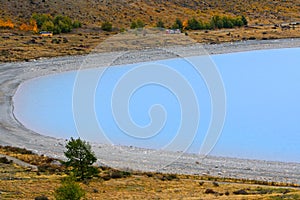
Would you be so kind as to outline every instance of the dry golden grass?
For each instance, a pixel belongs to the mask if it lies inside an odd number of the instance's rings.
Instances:
[[[92,50],[93,48],[108,36],[103,33],[89,33],[85,34],[79,33],[67,34],[55,35],[52,37],[40,37],[39,35],[23,32],[14,31],[8,30],[1,30],[1,34],[0,41],[1,45],[0,50],[0,62],[8,62],[26,60],[35,59],[43,57],[52,57],[70,55],[75,55],[86,54]]]
[[[19,0],[9,1],[1,0],[2,5],[0,9],[0,18],[7,19],[12,19],[16,24],[24,22],[29,22],[30,17],[33,12],[40,13],[45,13],[53,15],[62,14],[81,21],[86,25],[100,26],[103,21],[111,21],[116,28],[128,28],[131,22],[139,18],[143,20],[147,25],[152,26],[160,19],[164,21],[166,25],[171,25],[177,17],[183,20],[194,17],[204,20],[209,20],[212,15],[244,15],[248,17],[251,24],[259,23],[274,23],[292,21],[300,21],[299,13],[300,5],[298,1],[290,0],[251,0],[247,1],[241,0],[232,0],[228,1],[214,0],[205,1],[193,0],[171,0],[167,1],[149,0],[101,0],[91,0],[87,1],[81,0],[76,1],[70,0],[49,0],[43,1],[39,0],[23,1]]]
[[[189,36],[194,39],[198,42],[207,43],[214,43],[231,42],[245,40],[267,40],[272,39],[295,38],[300,38],[300,25],[290,26],[290,29],[283,29],[274,25],[266,25],[264,26],[253,26],[231,29],[227,29],[203,31],[193,31],[189,32]]]
[[[43,57],[51,57],[71,55],[78,55],[87,54],[94,50],[99,44],[103,45],[97,50],[106,51],[106,52],[120,49],[124,50],[131,49],[138,45],[131,45],[131,42],[136,42],[135,39],[144,44],[142,45],[149,47],[160,46],[176,44],[190,44],[194,42],[207,43],[215,43],[230,42],[246,40],[263,40],[285,38],[300,38],[300,25],[290,26],[290,29],[284,29],[271,25],[267,26],[252,26],[232,29],[228,29],[201,31],[187,31],[188,36],[184,36],[184,34],[176,35],[157,35],[157,37],[161,37],[165,44],[157,43],[160,39],[158,38],[145,37],[149,41],[144,41],[132,34],[120,34],[116,36],[117,33],[103,33],[103,32],[91,29],[79,29],[69,34],[54,35],[53,37],[41,37],[38,35],[29,33],[10,30],[0,30],[1,35],[0,40],[1,45],[0,50],[0,62],[26,61]],[[109,37],[113,37],[109,42],[105,42]]]
[[[237,199],[235,200],[250,199],[254,200],[261,199],[300,199],[300,191],[299,187],[280,187],[252,184],[251,181],[218,178],[214,177],[206,177],[191,175],[180,175],[156,173],[146,173],[134,172],[129,176],[124,176],[121,178],[117,176],[112,176],[113,172],[123,173],[103,166],[100,170],[99,177],[94,178],[84,183],[80,183],[81,187],[86,191],[86,199],[218,199],[222,200]],[[38,196],[46,196],[50,199],[54,199],[54,190],[60,186],[60,180],[67,175],[61,173],[51,174],[44,172],[37,172],[29,171],[14,164],[6,164],[0,163],[0,194],[1,199],[33,199]],[[39,158],[43,161],[44,157],[33,154],[27,154],[21,153],[17,150],[10,151],[6,148],[0,147],[0,153],[18,157],[22,160],[25,156]],[[234,194],[239,191],[247,194]],[[16,156],[20,154],[24,157]],[[210,188],[210,193],[206,193]],[[38,165],[43,162],[37,162]]]
[[[282,188],[266,186],[260,186],[256,185],[219,182],[219,186],[214,186],[213,181],[202,181],[200,177],[194,176],[190,176],[184,177],[178,176],[178,179],[168,180],[162,180],[160,176],[155,175],[151,177],[141,174],[137,175],[132,175],[131,177],[116,179],[105,180],[98,178],[92,180],[87,184],[80,183],[81,185],[87,193],[87,199],[216,199],[225,200],[234,199],[238,200],[245,199],[270,199],[274,196],[287,197],[293,197],[292,199],[300,198],[300,193],[299,189],[288,188]],[[3,176],[1,176],[0,186],[1,196],[2,199],[33,199],[37,196],[45,195],[51,199],[53,199],[53,195],[56,188],[59,187],[62,176],[54,175],[41,175],[39,176],[32,172],[22,172],[12,175],[12,172],[9,178],[14,178],[18,180],[3,180]],[[239,195],[232,193],[240,190],[244,190],[249,194],[243,195]],[[216,193],[212,194],[206,194],[206,189],[211,189]],[[20,169],[12,165],[9,169],[13,168]]]
[[[300,14],[299,16],[300,4],[298,1],[288,0],[284,1],[280,0],[232,0],[228,1],[214,0],[207,1],[191,0],[172,0],[168,1],[146,0],[141,0],[137,1],[131,0],[105,0],[101,1],[95,0],[86,1],[82,0],[77,1],[69,0],[51,0],[43,1],[39,0],[23,1],[18,0],[14,1],[3,1],[0,10],[0,20],[12,20],[16,28],[12,30],[0,30],[0,62],[6,62],[28,60],[43,57],[49,57],[86,54],[92,50],[101,42],[108,37],[107,33],[100,31],[101,24],[106,21],[112,22],[114,29],[117,31],[123,28],[128,29],[132,21],[139,19],[145,22],[147,28],[154,27],[158,20],[161,19],[167,27],[171,26],[177,18],[185,21],[194,17],[207,23],[213,15],[221,15],[232,16],[245,15],[249,22],[249,28],[241,28],[224,30],[194,31],[188,32],[189,36],[198,42],[211,43],[229,42],[242,40],[259,39],[291,38],[300,37],[300,30],[299,25],[294,29],[282,30],[273,26],[284,23],[300,22]],[[23,23],[28,23],[33,12],[50,14],[53,16],[60,14],[65,15],[82,22],[84,28],[75,31],[74,33],[68,34],[57,35],[52,38],[41,38],[37,35],[17,31],[19,26]]]

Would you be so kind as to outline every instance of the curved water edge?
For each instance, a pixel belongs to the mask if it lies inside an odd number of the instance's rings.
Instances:
[[[35,62],[29,62],[1,64],[1,70],[0,90],[2,98],[0,98],[1,121],[0,130],[0,144],[22,147],[33,150],[35,152],[46,155],[63,159],[64,141],[50,137],[46,137],[35,133],[18,125],[12,117],[12,102],[10,102],[18,84],[26,80],[36,77],[66,71],[77,70],[85,56],[76,56],[74,57],[63,57],[39,60]],[[265,162],[267,161],[236,159],[231,158],[213,157],[209,156],[197,165],[195,165],[195,161],[200,161],[196,155],[190,154],[184,156],[168,167],[160,171],[164,172],[190,174],[199,174],[206,173],[208,168],[211,175],[216,176],[224,168],[223,177],[245,178],[259,180],[265,180],[297,183],[300,178],[300,175],[296,173],[300,167],[298,163]],[[229,53],[235,51],[245,51],[261,49],[280,48],[300,47],[300,39],[289,40],[288,38],[284,40],[264,41],[253,41],[230,44],[230,43],[218,45],[205,46],[209,53],[215,54],[222,53]],[[149,170],[146,163],[142,165],[132,162],[132,165],[128,161],[128,155],[118,155],[125,147],[100,145],[92,144],[95,152],[99,159],[98,164],[102,163],[106,160],[114,160],[115,164],[111,167],[130,168],[145,171]],[[162,152],[160,157],[151,159],[153,166],[173,154],[169,152]],[[106,57],[111,55],[107,53]],[[219,166],[218,170],[215,166]]]
[[[300,53],[300,48],[291,48],[289,49],[278,49],[216,55],[211,56],[222,76],[228,100],[226,122],[221,137],[211,155],[219,156],[291,162],[299,162],[300,143],[297,143],[298,131],[297,119],[299,118],[300,109],[296,104],[300,98],[297,94],[300,84],[297,80],[299,62],[297,57]],[[121,130],[119,124],[115,124],[114,117],[108,108],[110,98],[114,95],[113,91],[122,76],[131,71],[138,65],[147,65],[143,63],[108,68],[101,78],[95,94],[95,112],[102,131],[106,133],[105,137],[109,139],[109,144],[131,146],[142,148],[166,149],[164,147],[168,142],[177,137],[176,132],[177,125],[180,124],[180,110],[176,111],[178,104],[178,97],[173,95],[156,84],[139,88],[138,92],[134,93],[130,99],[130,113],[135,123],[145,126],[150,122],[146,110],[158,101],[156,97],[164,93],[164,97],[158,99],[159,103],[167,109],[168,118],[161,132],[150,137],[135,138]],[[77,72],[73,71],[34,79],[26,82],[21,85],[15,97],[16,114],[21,123],[33,131],[57,138],[61,137],[65,138],[78,137],[78,127],[74,124],[72,102],[72,98]],[[198,100],[201,113],[201,122],[195,136],[191,136],[191,144],[188,148],[188,153],[197,153],[203,141],[211,116],[211,107],[206,86],[203,80],[196,81],[195,71],[187,71],[188,65],[179,58],[157,61],[155,65],[166,65],[184,76],[188,80],[194,80],[190,83]],[[84,133],[79,136],[89,141],[103,142],[89,123],[91,116],[87,116],[88,120],[83,120],[86,125],[84,131],[92,134],[88,135]],[[93,74],[99,73],[99,69],[92,69],[85,72]],[[186,151],[178,148],[179,144],[170,151]],[[138,137],[145,132],[137,133]],[[156,68],[152,63],[151,69]],[[286,69],[281,70],[284,64]],[[176,82],[180,81],[177,77]],[[160,118],[159,114],[156,118]]]

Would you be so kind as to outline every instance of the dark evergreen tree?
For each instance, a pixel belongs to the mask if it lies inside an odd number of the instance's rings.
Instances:
[[[67,145],[66,144],[67,151],[65,152],[64,153],[67,158],[67,160],[65,163],[66,166],[71,168],[72,171],[74,176],[80,180],[83,180],[87,178],[90,178],[95,175],[98,174],[98,169],[92,166],[96,161],[97,159],[91,149],[91,146],[86,142],[81,140],[80,138],[76,139],[71,138]]]

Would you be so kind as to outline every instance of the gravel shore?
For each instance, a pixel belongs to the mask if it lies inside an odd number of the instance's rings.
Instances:
[[[170,173],[191,174],[207,175],[225,177],[249,179],[293,183],[300,184],[300,163],[288,163],[218,157],[209,156],[202,158],[195,154],[183,154],[179,152],[171,152],[141,149],[132,147],[128,147],[96,144],[92,144],[94,150],[99,160],[98,163],[106,164],[118,168],[145,171],[158,171]],[[7,145],[26,148],[35,152],[57,158],[64,159],[63,155],[65,140],[44,136],[29,130],[17,121],[13,114],[13,96],[21,83],[31,78],[73,70],[79,69],[86,56],[70,56],[47,59],[43,59],[27,62],[10,63],[0,64],[0,145]],[[107,66],[111,64],[130,63],[169,58],[174,57],[178,54],[185,56],[199,54],[199,47],[195,45],[186,47],[169,47],[166,51],[177,52],[172,54],[168,53],[164,54],[150,49],[143,51],[139,51],[139,55],[129,54],[123,52],[102,53],[94,56],[101,59],[103,66]],[[218,54],[253,50],[283,48],[300,47],[300,39],[284,39],[282,40],[250,41],[209,45],[203,45],[204,49],[210,54]],[[115,58],[121,55],[127,58],[115,61]]]

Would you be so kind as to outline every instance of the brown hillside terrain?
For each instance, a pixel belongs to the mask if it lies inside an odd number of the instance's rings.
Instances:
[[[228,179],[220,177],[215,177],[192,175],[181,175],[157,173],[128,172],[120,171],[106,167],[100,167],[98,176],[79,184],[86,192],[86,199],[201,199],[240,200],[245,199],[258,200],[300,199],[300,194],[299,185],[270,182],[263,182],[247,180]],[[44,156],[40,156],[27,150],[13,147],[4,147],[0,146],[0,199],[33,199],[37,197],[45,196],[49,199],[54,199],[54,192],[60,185],[60,180],[67,176],[64,169],[59,165],[60,161]],[[15,161],[19,160],[37,166],[37,170],[33,170],[27,167],[21,166]],[[7,160],[5,156],[6,155],[16,158],[14,161]]]
[[[154,27],[159,20],[162,20],[167,27],[172,26],[177,18],[184,22],[188,19],[195,18],[204,22],[209,22],[212,16],[216,15],[237,17],[238,16],[245,15],[248,21],[248,26],[239,28],[189,31],[185,34],[195,42],[206,43],[215,43],[230,42],[248,40],[264,40],[286,38],[296,38],[300,37],[300,0],[251,0],[247,1],[239,0],[233,0],[229,1],[221,0],[150,0],[64,0],[0,0],[1,5],[0,10],[0,19],[4,22],[8,22],[12,21],[14,28],[10,29],[0,29],[0,62],[22,61],[46,57],[86,54],[91,52],[94,48],[113,34],[128,30],[132,22],[140,19],[145,22],[146,28]],[[28,24],[33,13],[68,16],[73,20],[79,20],[84,26],[79,29],[74,29],[71,33],[55,35],[51,38],[41,37],[37,34],[30,32],[24,32],[19,30],[20,25],[24,23]],[[103,22],[112,22],[114,32],[106,32],[101,30],[101,26]],[[177,40],[177,36],[173,36],[173,40]]]
[[[161,18],[168,26],[174,22],[175,18],[179,18],[183,20],[193,17],[204,20],[209,20],[212,15],[244,15],[248,17],[251,24],[260,23],[274,24],[275,23],[295,21],[300,21],[300,17],[299,13],[300,7],[300,0],[251,0],[247,1],[241,0],[232,0],[230,1],[220,0],[133,0],[54,0],[1,0],[0,18],[12,19],[16,22],[29,20],[32,13],[45,13],[53,15],[62,14],[81,21],[85,24],[90,25],[99,25],[105,21],[111,21],[116,27],[120,28],[129,26],[130,22],[136,19],[142,19],[148,25],[154,25]]]

